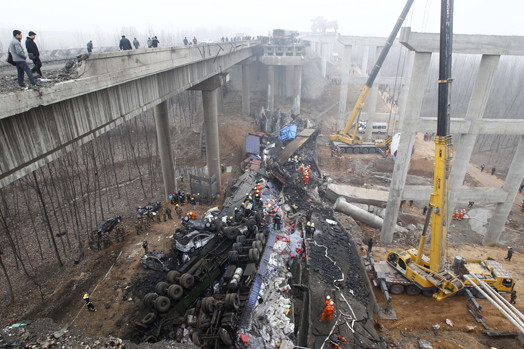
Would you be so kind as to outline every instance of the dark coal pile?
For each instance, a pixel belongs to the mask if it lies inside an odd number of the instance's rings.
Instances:
[[[166,279],[166,274],[168,274],[164,272],[154,271],[147,274],[142,278],[134,281],[132,287],[134,296],[142,300],[145,294],[152,292],[154,292],[154,287],[157,283]]]
[[[326,247],[320,245],[318,246],[312,245],[310,249],[310,257],[313,262],[314,260],[314,270],[318,272],[325,283],[332,286],[335,281],[342,279],[342,272],[329,258],[325,256],[326,251]],[[329,248],[328,253],[329,255]]]

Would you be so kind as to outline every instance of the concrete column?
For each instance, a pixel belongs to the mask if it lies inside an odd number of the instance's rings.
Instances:
[[[518,192],[519,187],[524,179],[524,136],[520,136],[519,143],[516,150],[502,189],[508,194],[505,202],[498,203],[492,216],[488,228],[488,230],[484,239],[484,242],[498,242],[502,233]]]
[[[302,76],[302,66],[300,65],[296,65],[298,66],[294,66],[294,93],[293,104],[292,113],[296,115],[300,115],[301,90]]]
[[[368,75],[367,71],[369,56],[369,51],[370,47],[366,46],[368,47],[364,47],[363,56],[362,60],[361,71],[363,76],[367,76]]]
[[[224,104],[223,99],[224,101],[223,94],[223,88],[222,86],[217,88],[217,112],[218,114],[223,115],[224,113]]]
[[[202,93],[203,103],[204,121],[206,136],[206,149],[208,172],[209,178],[216,174],[218,190],[220,191],[221,185],[220,157],[219,144],[218,119],[217,96],[219,88],[217,88],[210,90],[203,90]]]
[[[167,101],[164,101],[154,107],[155,124],[159,149],[164,186],[165,199],[168,199],[168,194],[175,192],[175,176],[172,152],[171,147],[169,127],[169,123]]]
[[[381,233],[381,241],[390,243],[393,239],[394,229],[397,219],[408,170],[411,157],[411,150],[414,144],[417,126],[419,121],[420,115],[431,57],[431,53],[420,53],[416,52],[410,84],[409,94],[407,97],[409,103],[406,108],[405,115],[400,115],[400,128],[401,136],[394,167],[384,221]]]
[[[339,105],[337,123],[337,130],[342,130],[346,122],[345,118],[345,114],[347,105],[348,92],[349,76],[351,65],[352,46],[350,45],[344,47],[343,51],[342,64],[341,83],[340,90]]]
[[[250,114],[250,79],[249,72],[250,74],[250,69],[248,64],[242,64],[242,112],[245,116]]]
[[[499,62],[500,56],[483,55],[480,63],[478,72],[466,115],[466,120],[471,120],[471,125],[468,134],[463,134],[458,137],[455,148],[456,150],[449,181],[448,208],[448,222],[450,222],[455,208],[458,201],[469,201],[468,198],[460,198],[458,193],[460,192],[471,156],[476,142],[481,121],[484,114],[491,89],[494,75]]]
[[[376,112],[376,108],[378,92],[378,85],[377,81],[379,80],[382,75],[382,71],[380,71],[375,82],[372,87],[372,88],[368,97],[367,108],[367,126],[364,137],[364,140],[369,141],[372,137],[372,126],[375,118]],[[376,56],[378,57],[383,47],[376,47]]]
[[[275,73],[274,66],[270,65],[267,66],[268,78],[268,87],[267,91],[268,95],[267,102],[267,109],[272,113],[274,110],[275,85]]]
[[[320,68],[322,77],[326,78],[327,68],[327,44],[325,43],[321,43],[321,54],[320,52],[321,60],[321,66]]]
[[[294,85],[295,77],[295,67],[291,65],[284,67],[285,71],[285,75],[286,79],[285,84],[285,90],[286,92],[285,97],[287,98],[291,98],[295,97],[295,83]]]

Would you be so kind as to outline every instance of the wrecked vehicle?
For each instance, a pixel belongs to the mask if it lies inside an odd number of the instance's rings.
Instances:
[[[170,261],[168,257],[163,253],[159,251],[153,251],[143,255],[140,259],[140,262],[144,269],[150,269],[158,271],[169,271],[169,265]]]
[[[182,252],[187,253],[187,252],[192,253],[197,249],[203,247],[213,239],[217,236],[213,233],[207,232],[203,232],[196,230],[186,235],[178,234],[174,235],[176,249]]]
[[[157,212],[161,207],[161,205],[159,201],[158,201],[147,204],[143,207],[138,207],[137,210],[137,216],[140,217],[141,217],[146,214],[151,213]]]
[[[116,225],[118,225],[121,221],[121,216],[114,216],[102,222],[97,228],[97,232],[108,233],[110,233]]]

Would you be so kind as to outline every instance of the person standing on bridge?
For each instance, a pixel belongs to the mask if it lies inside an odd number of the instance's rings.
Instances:
[[[491,175],[494,175],[496,171],[496,169],[494,166],[491,171]]]
[[[188,37],[184,37],[183,42],[185,46],[187,46],[189,42],[187,38]]]
[[[93,49],[93,44],[91,39],[87,44],[87,49],[88,53],[91,53]]]
[[[9,52],[11,53],[12,57],[17,69],[18,75],[18,83],[20,87],[25,87],[24,78],[24,72],[28,75],[30,82],[33,86],[42,86],[36,82],[31,71],[28,66],[26,62],[27,57],[25,52],[21,44],[22,34],[20,30],[13,30],[13,38],[9,46]]]
[[[124,36],[126,35],[122,35],[122,37],[120,41],[119,46],[120,50],[132,50],[131,42]]]
[[[157,36],[154,36],[152,42],[152,46],[153,48],[157,48],[159,43],[159,39],[158,41]]]
[[[38,48],[34,40],[37,34],[32,31],[30,31],[27,38],[26,39],[26,43],[25,43],[29,58],[33,61],[34,65],[34,66],[31,70],[32,73],[38,73],[39,77],[42,77],[42,73],[40,69],[42,65]]]
[[[195,35],[193,39],[194,40],[192,40],[194,45],[197,45],[197,40]]]
[[[136,50],[137,49],[140,47],[140,44],[136,37],[135,37],[133,41],[133,44]]]

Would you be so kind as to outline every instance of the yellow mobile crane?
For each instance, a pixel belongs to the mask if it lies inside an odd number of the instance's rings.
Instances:
[[[356,120],[363,108],[368,94],[397,35],[409,11],[414,0],[408,0],[391,33],[386,41],[385,45],[370,74],[349,117],[343,130],[331,135],[330,138],[334,147],[338,147],[343,151],[347,153],[375,153],[381,150],[385,150],[391,141],[391,137],[386,137],[386,140],[377,140],[369,142],[364,142],[357,135],[358,124]],[[352,127],[354,128],[352,134],[349,133]],[[369,123],[369,127],[373,126]]]
[[[451,77],[452,34],[452,16],[453,0],[441,0],[441,25],[438,102],[437,134],[435,140],[434,185],[424,227],[418,249],[412,248],[396,251],[388,251],[385,262],[375,263],[372,256],[368,254],[375,278],[385,295],[388,303],[391,299],[388,293],[397,294],[406,292],[410,295],[416,295],[422,292],[435,298],[440,301],[465,289],[475,290],[469,280],[463,281],[462,275],[473,274],[499,292],[512,292],[515,282],[501,264],[490,258],[483,260],[467,260],[461,257],[456,257],[452,266],[453,271],[447,268],[445,258],[448,211],[448,180],[451,168],[452,150],[452,139],[450,133],[450,115],[449,100]],[[430,220],[431,220],[431,241],[429,258],[423,255],[423,249]]]

